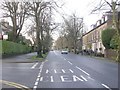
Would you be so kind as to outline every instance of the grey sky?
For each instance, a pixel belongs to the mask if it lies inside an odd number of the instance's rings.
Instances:
[[[101,19],[102,15],[102,13],[94,14],[90,14],[91,10],[97,5],[98,5],[98,4],[100,0],[62,0],[65,4],[64,5],[62,9],[62,11],[60,8],[60,12],[64,14],[65,16],[70,15],[73,13],[76,13],[78,17],[81,17],[79,18],[83,17],[84,18],[84,22],[88,29],[89,30],[91,30],[91,25],[96,23],[97,20]],[[62,20],[63,20],[59,14],[56,14],[56,19],[55,17],[56,22],[62,22]],[[58,35],[58,33],[55,33],[54,37],[55,39]],[[112,0],[106,0],[110,2]]]
[[[65,3],[64,4],[63,8],[58,10],[61,14],[70,15],[75,12],[76,13],[78,17],[83,17],[84,18],[84,22],[88,28],[88,30],[92,29],[90,27],[93,23],[94,25],[96,21],[102,17],[102,14],[90,14],[90,13],[94,6],[98,5],[96,4],[101,0],[57,0],[61,3]],[[62,22],[62,16],[61,18],[60,14],[55,14],[55,21],[58,22]],[[0,16],[1,18],[1,14],[4,12],[0,12]],[[56,36],[58,35],[54,35],[54,38],[58,37]],[[110,1],[112,0],[108,0],[106,1]]]
[[[70,14],[75,12],[76,13],[78,17],[83,17],[85,22],[88,27],[90,27],[90,25],[95,23],[96,21],[102,17],[101,14],[90,14],[91,11],[96,4],[97,6],[97,2],[101,0],[65,0],[62,2],[66,2],[65,3],[62,10],[60,11],[64,10],[63,13],[69,15],[70,15]],[[56,21],[58,21],[58,22],[62,20],[59,15],[59,18],[57,15],[56,17]],[[107,0],[109,1],[111,0]]]

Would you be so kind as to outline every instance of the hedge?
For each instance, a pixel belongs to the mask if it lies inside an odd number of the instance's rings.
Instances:
[[[4,41],[0,41],[0,47],[2,44],[2,48],[0,48],[0,53],[3,55],[7,55],[18,54],[27,53],[31,51],[31,47],[27,46],[28,45],[24,45],[17,43],[15,43],[10,41],[6,41],[2,40]]]
[[[106,49],[111,49],[110,43],[115,33],[115,29],[109,28],[108,28],[103,31],[102,32],[102,42]]]

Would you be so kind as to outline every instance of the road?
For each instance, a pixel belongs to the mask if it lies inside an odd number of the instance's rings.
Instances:
[[[16,88],[17,86],[24,87],[33,88],[31,89],[36,90],[36,88],[87,88],[91,88],[91,89],[88,90],[92,90],[92,88],[98,88],[101,89],[105,88],[105,90],[119,90],[114,88],[118,88],[118,64],[111,62],[107,60],[100,60],[99,58],[95,58],[86,56],[76,55],[71,53],[67,54],[61,54],[61,52],[59,51],[50,51],[48,54],[48,55],[44,61],[42,62],[29,62],[31,56],[37,53],[35,53],[18,56],[10,58],[8,59],[10,60],[4,60],[2,64],[2,80],[4,81],[3,84],[3,88],[7,88],[7,86],[15,87]],[[13,85],[11,85],[11,83],[16,83]],[[6,61],[9,61],[9,62],[8,64]],[[15,61],[15,62],[11,62],[10,61]],[[22,61],[20,62],[16,62],[17,61]],[[9,84],[10,82],[10,86]]]

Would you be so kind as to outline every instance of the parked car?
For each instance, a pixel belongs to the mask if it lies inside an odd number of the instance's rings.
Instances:
[[[53,51],[53,49],[50,50]]]
[[[63,50],[62,49],[61,54],[68,54],[68,51],[67,50]]]

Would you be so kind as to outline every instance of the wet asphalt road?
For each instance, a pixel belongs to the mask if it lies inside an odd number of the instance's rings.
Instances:
[[[31,56],[36,54],[37,53],[28,54],[15,57],[9,58],[9,61],[22,61],[21,63],[2,63],[2,80],[13,82],[23,85],[30,88],[33,88],[33,90],[37,88],[105,88],[105,90],[114,90],[111,88],[118,88],[118,64],[114,63],[115,62],[110,62],[106,60],[99,60],[98,58],[94,58],[78,55],[76,55],[71,53],[67,54],[61,54],[61,52],[59,51],[50,51],[44,62],[36,62],[24,63],[23,61],[29,61]]]

